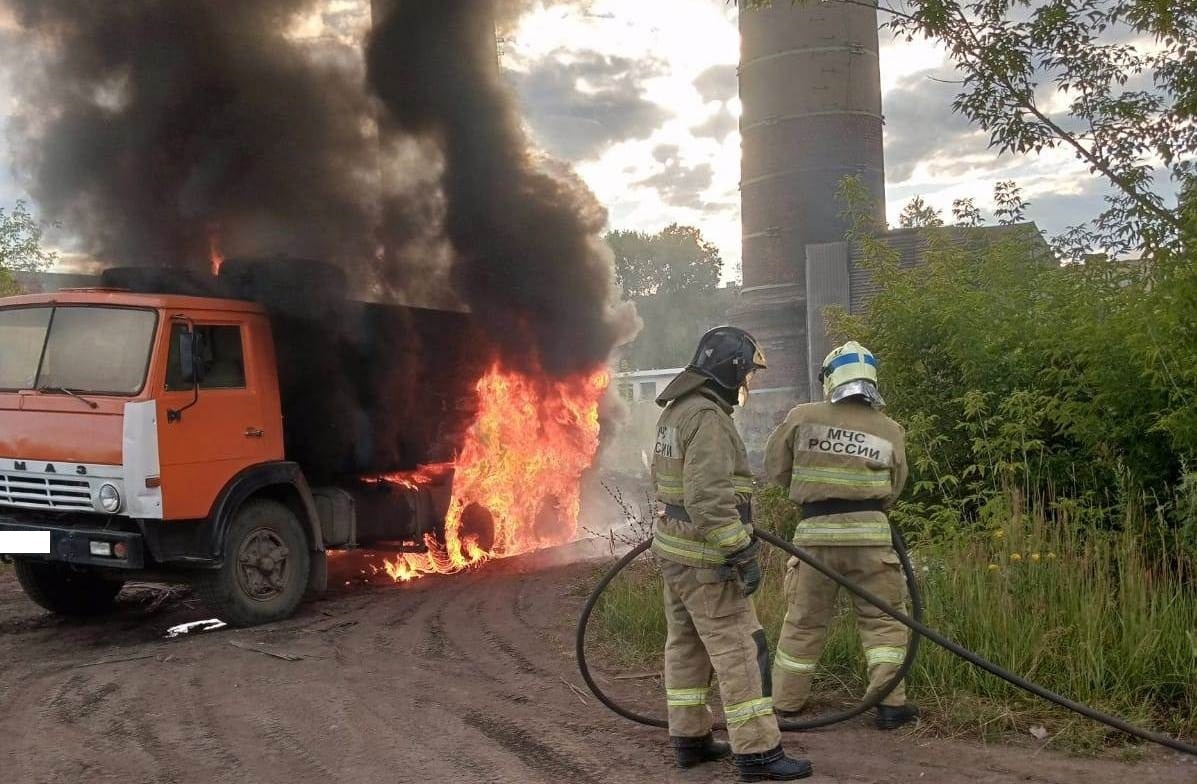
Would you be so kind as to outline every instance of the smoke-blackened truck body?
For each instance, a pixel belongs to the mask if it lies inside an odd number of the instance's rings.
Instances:
[[[125,580],[148,577],[191,582],[213,612],[238,626],[266,622],[290,615],[306,591],[324,588],[327,550],[374,543],[417,541],[440,525],[449,494],[453,453],[471,419],[472,384],[486,368],[488,353],[467,314],[351,301],[325,266],[291,261],[286,264],[231,262],[219,281],[189,282],[142,271],[112,271],[102,288],[0,299],[0,531],[50,531],[49,554],[15,557],[19,578],[28,595],[49,610],[86,615],[106,610]],[[375,477],[413,471],[430,462],[441,465],[412,483],[369,481]]]

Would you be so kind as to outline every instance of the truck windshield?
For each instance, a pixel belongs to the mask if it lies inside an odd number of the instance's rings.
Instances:
[[[129,308],[76,306],[42,306],[0,310],[0,390],[12,391],[30,389],[98,394],[131,395],[139,393],[144,386],[157,319],[155,311]]]

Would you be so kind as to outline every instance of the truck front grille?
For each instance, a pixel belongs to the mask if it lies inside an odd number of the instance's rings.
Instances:
[[[0,471],[0,503],[31,508],[55,510],[94,511],[89,481],[56,477],[42,477],[25,474],[7,474]]]

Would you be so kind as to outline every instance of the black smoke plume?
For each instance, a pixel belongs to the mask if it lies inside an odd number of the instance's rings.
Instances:
[[[307,43],[287,34],[304,16],[319,11],[317,0],[248,0],[229,2],[182,0],[5,0],[21,29],[16,38],[27,59],[13,76],[18,108],[9,121],[17,172],[43,212],[81,242],[81,251],[112,263],[207,268],[210,243],[218,240],[228,254],[280,253],[342,259],[370,259],[379,203],[376,137],[368,122],[371,105],[360,84],[362,70],[358,50],[330,41]]]
[[[112,265],[148,265],[206,274],[213,242],[230,258],[272,256],[321,259],[337,266],[355,294],[422,305],[469,307],[469,324],[414,311],[407,313],[332,301],[316,266],[298,262],[282,272],[229,263],[230,277],[273,310],[288,419],[288,449],[324,475],[403,468],[434,456],[427,445],[454,430],[434,422],[451,404],[444,378],[460,389],[462,367],[473,372],[495,357],[512,369],[562,376],[596,369],[634,326],[635,314],[614,303],[612,265],[599,236],[607,215],[576,177],[535,154],[496,64],[494,18],[513,19],[522,3],[512,0],[364,0],[359,11],[373,31],[357,37],[330,22],[326,0],[0,0],[16,18],[21,55],[10,133],[17,173],[47,218],[59,222],[84,252]],[[314,41],[296,33],[306,18],[323,14],[327,35]]]
[[[551,375],[565,375],[597,367],[627,330],[627,316],[622,318],[610,309],[611,264],[598,239],[607,217],[590,192],[572,177],[553,174],[533,153],[511,96],[502,84],[496,60],[493,17],[480,0],[376,0],[375,7],[385,9],[376,22],[367,51],[368,82],[385,107],[385,126],[435,141],[443,156],[441,188],[445,201],[445,233],[454,251],[450,277],[454,289],[492,334],[505,361],[518,368],[538,360]]]

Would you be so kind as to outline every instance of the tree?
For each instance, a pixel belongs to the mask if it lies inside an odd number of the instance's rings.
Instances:
[[[1015,181],[999,181],[994,188],[995,215],[1000,225],[1011,225],[1025,221],[1026,208],[1031,204],[1023,199],[1021,188]]]
[[[632,370],[679,366],[687,361],[700,334],[724,320],[730,301],[730,291],[718,288],[723,262],[717,247],[705,240],[698,228],[673,224],[655,234],[631,231],[613,231],[605,237],[615,256],[617,277],[627,298],[634,300],[644,325],[637,339],[623,350],[623,359]]]
[[[1167,513],[1179,487],[1197,463],[1197,397],[1192,394],[1197,353],[1192,314],[1197,311],[1197,269],[1173,270],[1168,286],[1158,286],[1149,265],[1095,257],[1080,265],[1046,264],[1034,233],[1007,231],[962,244],[953,231],[927,229],[926,264],[903,266],[899,252],[871,230],[870,196],[858,179],[846,179],[840,190],[848,204],[861,264],[871,275],[877,289],[863,313],[833,313],[830,327],[837,338],[861,340],[882,359],[884,393],[893,415],[907,427],[914,499],[927,510],[943,505],[972,520],[1013,492],[1033,502],[1071,509],[1072,521],[1116,524],[1126,504],[1144,503],[1144,497]]]
[[[1026,213],[1030,203],[1023,198],[1021,188],[1015,181],[1000,181],[994,184],[993,195],[995,208],[994,213],[999,225],[1008,226],[1027,221]],[[917,195],[905,205],[899,218],[900,228],[911,228],[940,227],[944,225],[940,212],[929,205]],[[979,227],[985,223],[985,217],[972,198],[955,199],[951,207],[955,227]]]
[[[724,263],[717,248],[703,238],[699,229],[674,223],[654,235],[633,231],[612,231],[605,238],[615,255],[616,275],[627,298],[642,297],[658,293],[708,292],[717,288]]]
[[[935,227],[943,226],[944,222],[939,211],[927,204],[920,195],[915,195],[904,207],[899,217],[899,227],[904,228],[912,228]]]
[[[922,36],[942,42],[963,82],[952,108],[990,134],[991,145],[1004,152],[1037,153],[1047,149],[1066,148],[1114,187],[1105,211],[1094,222],[1088,237],[1092,244],[1120,254],[1133,251],[1156,257],[1190,259],[1197,236],[1197,224],[1162,195],[1162,179],[1183,195],[1197,182],[1197,66],[1193,42],[1197,37],[1197,1],[1183,0],[908,0],[899,9],[880,5],[872,0],[836,0],[878,8],[890,29],[909,40]],[[1064,96],[1069,101],[1066,112],[1053,114],[1042,99],[1046,92]],[[749,7],[770,5],[774,0],[740,0]]]
[[[13,272],[38,272],[50,266],[57,258],[56,253],[42,249],[42,227],[29,212],[23,201],[18,201],[10,212],[0,207],[0,296],[18,293],[19,289],[13,277]]]
[[[984,217],[972,197],[953,200],[952,212],[955,227],[979,227],[985,223]]]

